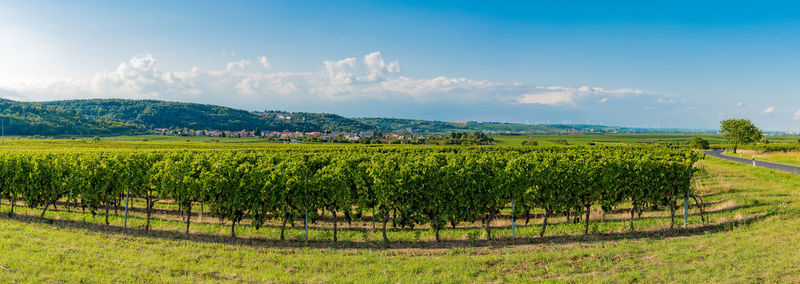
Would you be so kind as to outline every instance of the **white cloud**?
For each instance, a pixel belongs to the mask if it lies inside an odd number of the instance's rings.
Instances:
[[[209,103],[251,108],[280,104],[305,104],[324,101],[339,102],[350,105],[372,100],[396,103],[484,104],[525,105],[540,105],[572,108],[606,102],[610,99],[617,101],[636,101],[637,107],[658,102],[678,102],[675,96],[657,94],[631,88],[608,89],[597,87],[532,86],[516,82],[507,83],[442,76],[430,78],[414,78],[401,75],[400,64],[396,61],[386,61],[378,51],[359,58],[353,57],[332,61],[324,61],[316,72],[266,72],[260,68],[249,68],[253,63],[247,59],[227,63],[224,70],[202,70],[195,68],[185,71],[175,71],[171,72],[160,70],[156,58],[148,54],[134,57],[127,62],[121,63],[115,70],[97,73],[91,81],[80,81],[62,78],[41,79],[14,85],[10,84],[0,84],[0,96],[25,100],[44,100],[78,98],[145,98]],[[269,67],[269,60],[263,56],[257,59],[261,67]]]
[[[770,114],[774,112],[775,108],[776,107],[769,106],[771,107],[767,107],[763,112],[765,114]]]
[[[103,96],[122,96],[130,98],[160,98],[160,94],[167,93],[183,93],[192,94],[200,91],[193,88],[190,82],[185,82],[181,76],[171,72],[162,73],[157,67],[157,62],[151,54],[141,56],[137,56],[125,63],[121,63],[116,70],[109,72],[96,74],[93,79],[90,86],[90,92],[96,94]],[[53,88],[52,84],[49,88]]]
[[[566,105],[564,104],[575,105],[575,93],[567,91],[553,91],[551,92],[547,92],[535,94],[525,94],[520,97],[517,102],[525,104],[534,104],[557,105]]]
[[[675,102],[675,100],[671,98],[667,98],[659,97],[660,98],[656,98],[656,103],[661,104],[670,104]]]
[[[640,90],[624,88],[622,89],[607,89],[596,87],[591,88],[586,86],[575,88],[556,86],[538,86],[533,89],[533,91],[522,95],[516,99],[516,103],[527,104],[533,104],[577,106],[580,100],[587,98],[602,96],[599,102],[604,103],[608,102],[608,97],[621,98],[630,98],[642,96],[655,96],[655,94],[650,93]],[[666,98],[658,97],[655,100],[672,100]]]
[[[228,71],[241,70],[247,68],[250,64],[251,66],[251,62],[247,60],[240,60],[233,62],[229,62],[226,67],[227,72]]]
[[[374,82],[383,81],[391,78],[400,71],[399,63],[394,61],[387,64],[383,59],[380,52],[374,52],[364,56],[362,60],[352,57],[343,59],[336,61],[325,61],[323,73],[327,78],[331,85],[348,85],[363,82]]]
[[[800,110],[796,111],[793,117],[794,120],[800,120]]]
[[[744,106],[744,103],[743,102],[739,102],[736,104],[739,108],[740,107]]]
[[[266,69],[270,68],[270,63],[267,58],[268,57],[262,56],[258,58],[259,63],[263,66],[262,67],[266,68]]]

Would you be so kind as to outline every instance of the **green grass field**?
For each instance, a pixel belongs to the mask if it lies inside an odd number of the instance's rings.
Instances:
[[[800,166],[800,153],[796,152],[760,152],[749,150],[739,150],[736,154],[729,152],[725,152],[722,154],[735,157],[748,158],[754,157],[758,160],[789,165]]]
[[[556,140],[565,140],[571,145],[587,145],[591,143],[600,144],[642,144],[665,143],[678,143],[687,144],[695,137],[701,137],[707,140],[712,144],[725,144],[729,142],[721,135],[717,134],[689,133],[649,133],[627,134],[580,134],[558,135],[510,135],[506,134],[492,135],[498,145],[521,145],[523,141],[535,141],[540,145],[556,145]],[[251,137],[243,138],[218,137],[177,136],[161,135],[137,135],[133,136],[119,136],[99,137],[100,142],[120,142],[141,143],[148,145],[164,144],[169,145],[176,145],[185,143],[202,145],[221,144],[239,144],[264,145],[275,144],[275,142],[267,142],[263,139]],[[63,144],[84,144],[93,142],[91,138],[55,139],[35,139],[16,137],[7,137],[4,143],[12,145],[21,145],[58,144],[64,146]],[[797,144],[799,136],[766,136],[769,140],[775,143],[782,143]]]
[[[565,140],[569,143],[575,145],[586,145],[592,142],[598,144],[626,144],[679,143],[688,144],[695,137],[701,137],[707,140],[712,144],[721,144],[728,143],[722,135],[716,134],[680,133],[651,133],[629,134],[585,134],[563,135],[492,135],[498,145],[520,145],[524,141],[537,141],[539,145],[552,145],[557,140]],[[800,137],[792,136],[767,136],[768,139],[776,143],[789,143],[796,144]]]
[[[695,185],[709,205],[711,224],[701,225],[698,217],[692,217],[689,229],[668,229],[668,220],[657,214],[636,221],[637,229],[634,233],[612,220],[596,226],[592,235],[583,239],[572,224],[559,224],[542,240],[531,234],[537,226],[518,231],[517,239],[510,241],[508,230],[498,229],[501,240],[489,242],[469,239],[478,229],[451,230],[444,244],[428,242],[430,230],[396,230],[389,237],[397,242],[389,248],[381,248],[370,234],[348,233],[343,236],[344,241],[336,245],[326,243],[328,235],[326,228],[314,229],[312,243],[305,247],[302,241],[276,242],[274,230],[257,231],[242,225],[239,240],[231,241],[226,239],[227,226],[216,224],[193,224],[192,236],[187,239],[180,233],[180,220],[163,219],[155,222],[156,234],[145,234],[135,229],[141,220],[135,213],[129,221],[130,230],[121,229],[121,217],[114,216],[110,228],[100,224],[103,217],[83,213],[59,211],[48,212],[44,219],[36,217],[40,210],[20,208],[16,217],[0,217],[0,282],[196,282],[200,281],[247,282],[525,282],[551,280],[570,282],[678,282],[800,282],[800,240],[795,236],[800,229],[800,177],[709,158],[701,162]],[[295,239],[302,232],[297,228],[292,230]],[[0,206],[3,213],[9,209],[8,203]]]

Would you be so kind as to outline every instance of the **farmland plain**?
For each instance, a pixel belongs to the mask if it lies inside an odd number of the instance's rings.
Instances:
[[[321,220],[311,228],[308,243],[303,240],[302,223],[288,230],[288,242],[277,241],[277,228],[268,226],[257,230],[244,224],[237,229],[238,240],[226,238],[229,227],[212,218],[192,225],[191,236],[183,236],[181,216],[168,213],[175,205],[165,201],[156,207],[163,210],[153,223],[153,233],[142,232],[141,201],[135,200],[125,229],[121,210],[112,215],[110,226],[105,226],[101,216],[60,207],[39,218],[40,210],[18,207],[15,216],[0,218],[0,274],[0,282],[99,282],[122,281],[166,282],[212,281],[251,282],[354,282],[524,282],[541,280],[618,282],[639,280],[649,282],[677,281],[750,282],[758,281],[791,282],[800,280],[800,266],[795,262],[800,256],[800,240],[794,237],[800,226],[800,177],[709,158],[697,164],[699,170],[693,183],[706,202],[711,223],[702,224],[696,208],[692,207],[688,228],[669,229],[668,213],[661,210],[649,211],[635,221],[636,229],[631,232],[625,220],[625,205],[607,215],[593,214],[592,235],[581,236],[582,225],[556,219],[543,239],[537,236],[540,219],[534,218],[526,227],[519,219],[515,238],[511,239],[510,220],[501,217],[494,223],[496,240],[485,241],[479,223],[442,231],[444,242],[435,243],[430,228],[422,227],[389,230],[390,245],[382,245],[378,232],[372,230],[369,215],[356,220],[340,234],[340,243],[330,243],[330,220]],[[41,146],[34,143],[6,144],[9,149],[48,147],[53,145],[40,141]],[[99,142],[92,147],[104,144],[151,145],[157,142]],[[52,141],[48,143],[90,143],[85,141]],[[10,208],[7,200],[0,208],[4,212]]]

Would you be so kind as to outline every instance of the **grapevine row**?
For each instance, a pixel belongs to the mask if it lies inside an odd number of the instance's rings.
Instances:
[[[186,215],[186,233],[189,234],[193,206],[200,203],[208,206],[212,214],[231,221],[231,235],[235,238],[235,226],[247,216],[256,229],[273,218],[282,221],[281,240],[287,222],[328,211],[334,217],[372,211],[382,224],[383,238],[387,242],[386,227],[390,214],[400,214],[400,222],[411,226],[427,224],[434,230],[438,242],[441,227],[483,219],[487,236],[491,238],[491,220],[509,204],[513,204],[513,217],[527,216],[534,209],[544,210],[543,236],[549,217],[579,212],[585,215],[586,224],[584,233],[588,233],[590,208],[598,205],[607,212],[622,203],[631,203],[635,209],[656,206],[669,208],[674,220],[677,199],[689,194],[693,164],[702,156],[690,150],[647,146],[621,146],[617,147],[546,147],[508,148],[502,147],[450,148],[430,147],[408,148],[329,148],[282,151],[257,150],[64,152],[30,151],[0,153],[0,197],[11,202],[11,214],[20,198],[31,208],[42,208],[42,215],[60,199],[94,212],[105,210],[107,225],[109,208],[129,195],[146,200],[147,222],[145,227],[149,230],[152,208],[157,200],[173,200]],[[335,219],[333,241],[338,239]]]

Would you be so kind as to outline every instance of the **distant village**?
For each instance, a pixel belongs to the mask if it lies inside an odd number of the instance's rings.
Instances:
[[[229,137],[240,138],[251,137],[270,138],[278,140],[290,140],[306,138],[312,140],[326,140],[343,139],[353,141],[357,141],[361,139],[390,139],[394,140],[401,139],[426,139],[422,134],[381,132],[377,133],[371,131],[367,132],[324,132],[276,131],[263,131],[257,130],[251,131],[241,130],[243,131],[199,130],[178,129],[162,128],[155,128],[152,132],[159,135],[192,136],[215,137]]]

